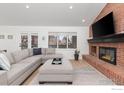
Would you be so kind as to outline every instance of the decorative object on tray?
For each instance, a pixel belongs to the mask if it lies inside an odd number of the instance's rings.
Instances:
[[[78,60],[80,51],[77,49],[76,48],[74,56],[75,60]]]
[[[54,58],[52,62],[53,65],[58,65],[62,64],[62,58]]]

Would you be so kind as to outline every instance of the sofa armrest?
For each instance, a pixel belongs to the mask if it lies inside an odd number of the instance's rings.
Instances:
[[[7,71],[0,71],[0,85],[7,85]]]

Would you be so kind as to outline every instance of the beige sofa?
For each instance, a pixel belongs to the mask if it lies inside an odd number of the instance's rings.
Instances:
[[[28,78],[31,73],[37,69],[35,68],[37,68],[43,63],[49,59],[60,57],[58,58],[62,58],[64,56],[61,54],[56,54],[55,49],[45,48],[40,49],[42,50],[42,54],[41,55],[37,55],[33,56],[33,49],[28,49],[12,52],[14,53],[7,53],[5,54],[9,60],[11,65],[11,67],[10,71],[5,71],[1,70],[0,73],[0,85],[18,85],[24,82],[25,79]]]

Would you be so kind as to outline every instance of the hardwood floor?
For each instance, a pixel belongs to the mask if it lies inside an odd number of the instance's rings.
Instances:
[[[83,60],[77,60],[79,61],[71,60],[70,60],[74,69],[79,69],[87,66],[91,66],[88,64],[87,63],[87,62]]]

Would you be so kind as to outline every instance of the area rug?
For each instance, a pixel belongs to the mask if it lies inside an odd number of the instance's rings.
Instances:
[[[78,69],[74,69],[73,84],[71,85],[115,85],[111,80],[98,71],[94,68],[90,66],[88,66]],[[30,85],[39,85],[38,81],[38,77],[39,75],[37,72],[37,74],[32,80],[29,84]],[[65,83],[46,83],[44,84],[39,84],[42,85],[68,85]]]

